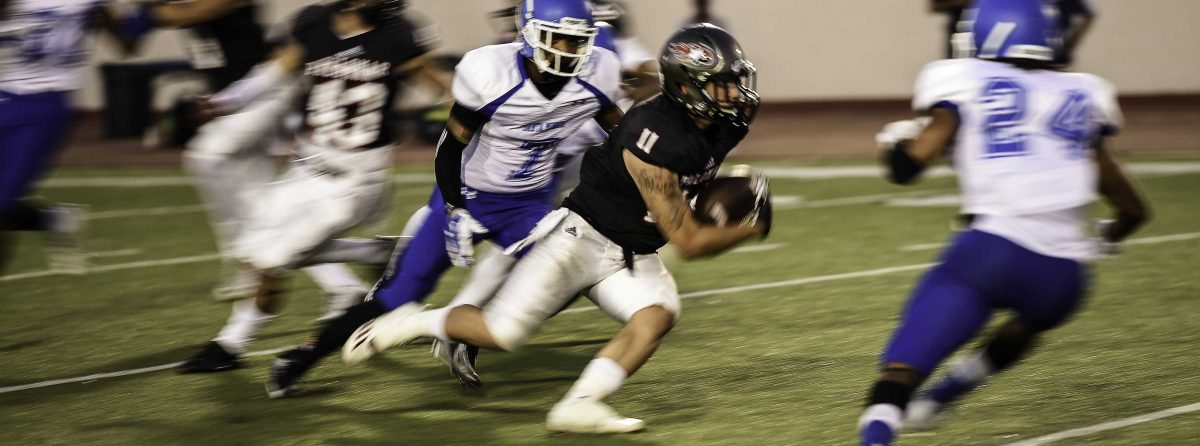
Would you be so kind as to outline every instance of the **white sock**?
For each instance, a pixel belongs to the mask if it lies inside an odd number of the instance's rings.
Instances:
[[[453,342],[449,338],[446,331],[446,324],[448,316],[452,307],[446,307],[424,312],[419,315],[425,318],[426,322],[426,328],[429,334],[434,337],[445,342]]]
[[[977,351],[957,362],[952,365],[948,373],[960,382],[978,383],[982,382],[995,372],[994,368],[986,358],[982,351]]]
[[[892,404],[874,404],[865,409],[858,422],[858,429],[861,430],[874,421],[882,421],[891,428],[894,433],[900,430],[903,411],[898,407]]]
[[[615,392],[623,383],[627,376],[627,372],[618,363],[611,359],[602,357],[593,359],[586,367],[580,376],[567,393],[563,401],[582,399],[600,400]]]
[[[305,267],[303,270],[323,291],[329,294],[336,294],[350,288],[366,290],[367,286],[353,272],[347,265],[334,263],[335,264],[323,264]]]
[[[265,313],[258,309],[254,299],[243,299],[234,303],[230,316],[225,325],[214,340],[232,354],[242,354],[253,339],[262,326],[274,319],[276,315]]]

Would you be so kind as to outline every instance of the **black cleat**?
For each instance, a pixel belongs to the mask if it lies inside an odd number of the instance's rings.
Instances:
[[[185,361],[177,367],[178,372],[182,374],[201,373],[210,373],[227,371],[241,368],[241,363],[238,359],[238,356],[227,351],[220,344],[215,341],[210,341],[200,352]]]
[[[296,396],[302,392],[298,385],[300,379],[318,360],[310,345],[303,345],[287,351],[277,356],[270,366],[270,373],[266,387],[267,395],[273,399],[286,398]]]

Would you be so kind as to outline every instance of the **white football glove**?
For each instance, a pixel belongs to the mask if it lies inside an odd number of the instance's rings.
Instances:
[[[927,117],[919,117],[911,119],[892,122],[884,126],[882,130],[876,134],[875,139],[878,147],[882,150],[891,150],[901,141],[915,139],[918,134],[929,124],[931,118]]]
[[[446,251],[453,265],[459,267],[470,267],[474,261],[473,255],[474,235],[483,234],[488,232],[487,228],[474,219],[465,208],[451,208],[447,214],[447,224],[443,230]]]
[[[1095,221],[1095,231],[1096,235],[1095,240],[1098,254],[1102,258],[1109,258],[1115,256],[1121,252],[1121,248],[1120,243],[1111,241],[1106,238],[1109,228],[1116,222],[1111,219],[1103,219]]]

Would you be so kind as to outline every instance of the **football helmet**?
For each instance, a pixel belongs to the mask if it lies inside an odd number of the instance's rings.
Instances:
[[[573,77],[581,73],[584,65],[591,54],[597,32],[590,6],[586,0],[522,0],[516,16],[517,26],[524,44],[520,54],[531,59],[540,71],[558,76]],[[554,48],[555,41],[566,39],[569,43],[566,49]]]
[[[958,25],[959,31],[970,33],[970,39],[962,39],[962,43],[968,43],[973,47],[968,49],[969,53],[980,59],[1020,59],[1051,62],[1062,48],[1062,35],[1057,23],[1058,9],[1048,2],[1041,0],[975,0],[964,13],[962,21]]]
[[[616,32],[614,27],[606,22],[596,22],[596,26],[598,31],[594,41],[594,46],[597,47],[606,49],[614,53],[618,52],[615,44]]]
[[[722,28],[705,23],[687,26],[669,38],[659,57],[663,91],[666,96],[683,106],[692,114],[703,118],[725,122],[738,126],[745,126],[751,123],[757,111],[760,100],[756,90],[756,70],[753,64],[746,59],[740,45],[735,38]]]

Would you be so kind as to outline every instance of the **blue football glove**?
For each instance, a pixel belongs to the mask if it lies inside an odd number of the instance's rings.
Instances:
[[[454,266],[463,267],[470,267],[474,262],[473,253],[474,239],[475,235],[484,234],[488,232],[487,228],[474,219],[465,208],[450,208],[447,212],[447,224],[443,230],[446,252]]]

